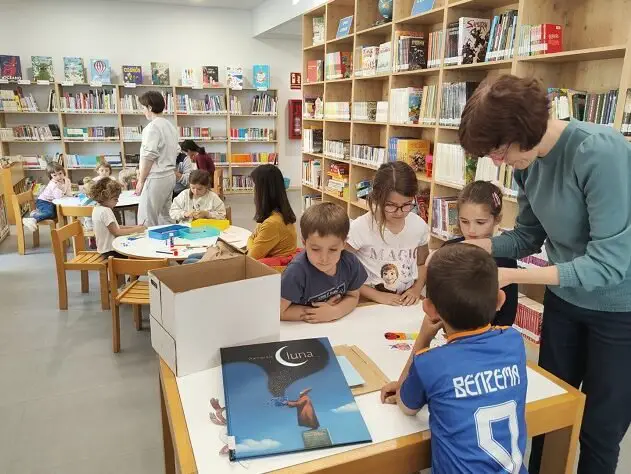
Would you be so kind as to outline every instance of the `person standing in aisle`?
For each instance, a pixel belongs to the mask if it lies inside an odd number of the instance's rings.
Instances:
[[[620,444],[631,422],[631,379],[627,376],[631,350],[631,146],[619,132],[611,127],[574,120],[564,121],[549,118],[549,103],[545,89],[535,80],[506,75],[482,83],[467,102],[462,115],[459,132],[460,144],[471,156],[489,156],[497,166],[503,163],[515,167],[514,177],[518,187],[518,213],[514,229],[491,239],[466,240],[471,244],[478,245],[496,257],[519,258],[539,252],[544,242],[551,266],[531,269],[499,268],[500,285],[517,284],[546,284],[539,365],[585,393],[586,401],[580,438],[579,474],[615,474]],[[544,438],[538,436],[533,442],[529,473],[539,473]]]
[[[177,129],[161,115],[165,107],[165,102],[162,94],[156,91],[148,91],[141,96],[139,100],[143,108],[143,113],[150,122],[143,130],[140,152],[139,178],[135,193],[141,196],[138,211],[138,221],[148,227],[163,224],[169,224],[173,223],[169,213],[176,181],[175,169],[176,165],[176,159],[180,151],[177,139]]]
[[[196,164],[197,169],[208,171],[211,177],[211,187],[215,186],[214,179],[215,165],[211,156],[205,152],[205,148],[198,145],[192,140],[184,140],[180,146],[183,152],[185,152],[192,162]]]

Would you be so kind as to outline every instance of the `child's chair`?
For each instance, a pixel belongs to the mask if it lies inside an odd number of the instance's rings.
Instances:
[[[84,233],[80,222],[76,221],[59,229],[53,229],[51,233],[52,243],[57,272],[59,299],[59,310],[68,310],[68,301],[66,271],[72,270],[81,271],[81,293],[89,293],[89,278],[88,271],[99,271],[100,281],[101,303],[103,310],[109,309],[109,305],[106,261],[99,253],[92,251],[85,251]],[[69,239],[73,239],[74,255],[72,259],[67,260],[66,243]]]
[[[231,207],[229,206],[225,206],[225,209],[226,215],[225,219],[228,220],[231,225],[232,225],[232,220]]]
[[[216,168],[214,172],[213,179],[213,184],[212,191],[216,194],[223,200],[225,200],[223,185],[223,173],[222,169]]]
[[[26,247],[25,234],[25,230],[22,221],[23,214],[22,209],[22,205],[28,203],[31,211],[36,210],[34,196],[32,190],[31,190],[18,194],[12,195],[12,203],[16,224],[18,247],[18,253],[24,256]],[[50,226],[51,231],[57,226],[57,219],[46,219],[38,222],[38,226],[45,225]],[[33,247],[35,248],[39,247],[40,242],[39,237],[39,228],[33,232]]]
[[[111,300],[112,326],[112,348],[114,353],[120,352],[120,322],[119,305],[126,304],[132,305],[135,325],[136,329],[140,330],[142,326],[142,319],[141,306],[150,304],[148,282],[137,278],[144,275],[149,271],[168,266],[168,259],[141,260],[119,259],[110,256],[108,260]],[[118,275],[128,275],[133,278],[125,287],[119,290],[118,285]]]
[[[67,206],[57,205],[57,215],[58,221],[62,224],[69,224],[76,221],[80,218],[91,218],[93,209],[93,206]],[[85,238],[94,237],[94,232],[90,229],[83,228],[83,233]],[[76,249],[74,249],[75,253],[76,255]]]

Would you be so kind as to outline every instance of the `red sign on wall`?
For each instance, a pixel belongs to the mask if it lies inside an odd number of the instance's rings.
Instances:
[[[290,74],[290,89],[301,89],[301,73],[293,72],[291,73]]]

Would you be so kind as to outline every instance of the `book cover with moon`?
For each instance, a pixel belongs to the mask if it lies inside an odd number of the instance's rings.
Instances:
[[[227,419],[228,435],[234,438],[234,443],[230,443],[230,459],[234,461],[256,457],[367,442],[371,442],[371,437],[331,346],[327,338],[316,338],[221,348],[222,370]]]

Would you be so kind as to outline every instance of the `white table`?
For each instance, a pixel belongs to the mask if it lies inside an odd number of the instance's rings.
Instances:
[[[118,203],[115,207],[118,208],[136,206],[140,203],[140,196],[135,194],[134,190],[126,190],[121,193]],[[57,205],[66,206],[80,206],[80,200],[78,196],[66,196],[54,200],[53,204]],[[89,206],[93,206],[95,204],[89,204]]]
[[[207,247],[211,247],[215,245],[217,241],[218,237],[196,239],[192,240],[175,237],[175,244],[187,244],[198,247],[192,248],[177,247],[178,251],[178,256],[168,253],[161,253],[169,251],[168,241],[154,239],[150,238],[146,234],[138,239],[131,236],[121,236],[114,239],[113,244],[113,249],[118,252],[129,257],[143,259],[167,259],[175,261],[185,260],[189,255],[200,253],[205,253]],[[237,247],[241,248],[247,244],[247,238],[251,233],[246,229],[234,226],[233,225],[220,234],[220,237],[227,242]],[[151,230],[158,229],[167,226],[157,226],[149,228]],[[187,222],[180,224],[190,226]]]
[[[205,474],[262,473],[310,462],[287,472],[313,472],[322,469],[328,472],[383,472],[402,473],[427,467],[429,439],[427,407],[414,417],[406,417],[396,406],[380,404],[379,391],[359,396],[356,400],[373,439],[373,443],[281,455],[233,463],[218,454],[225,441],[226,428],[214,425],[209,419],[209,398],[218,397],[223,406],[224,398],[220,366],[177,379],[161,360],[161,389],[165,443],[166,473],[181,472]],[[390,348],[394,342],[385,339],[384,332],[417,332],[424,316],[420,305],[409,307],[396,307],[373,305],[359,308],[346,317],[333,323],[312,325],[300,322],[280,322],[280,336],[282,340],[328,336],[332,345],[355,344],[367,354],[390,379],[397,379],[410,353]],[[580,423],[584,398],[579,392],[535,367],[528,367],[528,384],[526,416],[529,436],[550,432],[547,438],[542,473],[571,472]]]

